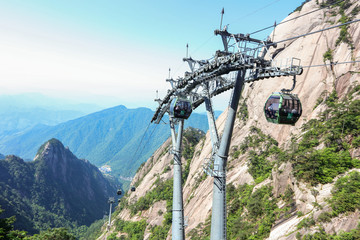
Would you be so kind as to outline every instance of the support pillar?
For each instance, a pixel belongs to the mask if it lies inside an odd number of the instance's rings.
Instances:
[[[219,143],[219,139],[216,124],[212,106],[211,99],[209,95],[209,92],[207,86],[206,88],[206,95],[208,95],[204,98],[207,115],[208,120],[209,128],[210,135],[213,148],[213,153],[217,151],[218,149]]]
[[[215,156],[214,165],[214,171],[215,173],[213,187],[213,204],[212,208],[211,231],[211,240],[227,240],[226,229],[226,223],[227,225],[226,216],[226,167],[228,155],[233,129],[235,119],[238,105],[243,85],[244,85],[244,79],[246,70],[244,69],[239,71],[238,72],[237,77],[235,81],[235,85],[232,94],[232,98],[229,105],[229,108],[224,130],[218,152]]]
[[[176,140],[175,131],[173,120],[171,118],[170,122],[172,139],[173,143],[174,162],[173,169],[174,170],[173,177],[173,198],[172,221],[172,240],[185,240],[184,227],[184,217],[183,206],[182,183],[182,177],[181,154],[181,146],[182,142],[183,128],[184,120],[179,120],[177,139]]]

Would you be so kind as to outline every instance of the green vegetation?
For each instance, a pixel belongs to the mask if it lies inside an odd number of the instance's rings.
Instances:
[[[306,1],[302,2],[302,4],[295,9],[292,13],[294,12],[298,12],[296,11],[300,12],[301,11],[303,6],[305,6],[303,5],[311,0],[304,0]],[[291,14],[290,12],[289,16]]]
[[[49,229],[45,231],[41,231],[40,234],[35,234],[35,235],[31,237],[25,238],[25,240],[73,240],[77,239],[71,234],[70,234],[66,228],[55,228],[53,229]]]
[[[323,148],[325,149],[316,150],[306,155],[297,157],[297,164],[294,168],[297,170],[295,175],[299,178],[303,179],[313,184],[320,183],[324,184],[332,182],[333,178],[337,176],[338,174],[343,173],[348,169],[358,166],[358,161],[353,160],[350,155],[348,151],[337,151],[333,148]]]
[[[320,95],[316,101],[316,103],[313,109],[313,110],[317,108],[316,107],[320,105],[320,104],[324,102],[324,100],[326,97],[328,93],[327,89],[326,91],[325,89]]]
[[[190,231],[188,235],[190,240],[210,240],[210,236],[211,220],[211,215],[206,219],[205,223],[199,223],[195,228]]]
[[[231,155],[233,159],[236,159],[240,156],[241,152],[242,151],[238,150],[238,146],[233,146],[232,149],[233,151]]]
[[[6,218],[0,218],[0,239],[9,240],[22,240],[20,239],[27,240],[76,240],[75,236],[68,232],[69,231],[65,228],[59,228],[47,229],[46,231],[42,231],[38,234],[31,236],[25,231],[15,230],[13,225],[16,219],[13,215],[12,217]],[[0,214],[1,216],[4,211],[4,210],[0,208]]]
[[[333,50],[329,49],[323,54],[323,61],[326,62],[324,61],[329,60],[331,63],[333,60]]]
[[[320,228],[320,230],[313,234],[308,234],[301,238],[301,237],[297,239],[308,240],[355,240],[360,239],[360,226],[359,224],[357,228],[352,230],[349,232],[340,232],[338,235],[334,234],[329,234],[325,233],[324,229]]]
[[[292,12],[300,11],[298,12],[300,12],[305,3],[309,2],[311,0],[304,0],[306,1],[302,2],[303,3]]]
[[[322,6],[320,7],[331,7],[333,8],[338,7],[338,8],[337,12],[334,12],[333,15],[341,15],[341,18],[339,19],[339,23],[345,23],[351,21],[352,19],[357,13],[359,11],[357,6],[350,14],[350,16],[346,16],[345,11],[353,4],[348,0],[341,1],[335,0],[328,0],[320,5]],[[352,49],[354,48],[352,40],[350,35],[348,31],[349,27],[348,25],[344,25],[340,27],[340,33],[338,38],[336,41],[336,46],[337,46],[342,42],[343,42],[349,45]]]
[[[344,25],[340,27],[340,34],[337,40],[336,41],[336,46],[337,46],[342,42],[346,43],[353,48],[354,48],[351,38],[350,34],[348,32],[348,28],[350,28],[346,25]],[[349,19],[345,18],[344,17],[344,21]],[[342,17],[340,20],[340,22],[342,18],[343,19]]]
[[[158,177],[154,184],[156,186],[144,196],[140,198],[139,198],[137,202],[133,204],[128,206],[132,215],[133,215],[141,211],[149,209],[151,205],[152,205],[156,202],[162,200],[172,201],[172,188],[173,183],[172,179],[164,181]]]
[[[356,209],[360,209],[360,172],[353,171],[347,176],[340,178],[336,181],[335,185],[332,191],[333,197],[329,200],[333,212],[332,213],[333,216],[336,216],[342,213],[350,212],[354,212]]]
[[[255,127],[251,127],[250,134],[246,137],[244,141],[239,147],[241,153],[243,154],[248,151],[249,156],[248,158],[249,172],[254,178],[256,183],[258,183],[270,176],[272,168],[274,164],[269,160],[270,156],[279,155],[281,151],[278,147],[278,143],[272,138],[268,135],[265,135],[260,129]],[[238,155],[236,152],[235,156]]]
[[[321,7],[330,7],[334,8],[335,7],[339,7],[344,10],[350,7],[351,5],[350,1],[348,0],[341,1],[337,0],[328,0],[326,1],[322,3],[321,2]]]
[[[172,219],[171,213],[172,215],[171,211],[168,211],[165,216],[165,220],[163,221],[163,225],[159,226],[155,226],[151,228],[151,234],[149,238],[149,240],[166,239],[166,238],[168,235],[171,225],[171,217]]]
[[[8,218],[4,218],[1,216],[4,211],[4,210],[0,208],[0,217],[1,215],[0,222],[0,239],[22,239],[26,237],[27,235],[28,234],[24,231],[14,230],[13,224],[15,221],[16,220],[14,216]]]
[[[90,225],[87,229],[87,231],[80,235],[80,240],[96,240],[101,234],[101,229],[104,223],[104,221],[103,219],[99,219]]]
[[[172,214],[171,210],[172,206],[172,187],[173,183],[172,179],[164,181],[158,177],[154,184],[154,188],[144,196],[140,198],[136,203],[130,204],[128,202],[127,196],[124,196],[121,200],[117,211],[121,211],[122,209],[126,208],[130,209],[131,215],[136,214],[140,211],[146,210],[150,208],[154,203],[162,200],[166,200],[166,208],[167,210],[164,216],[163,226],[157,226],[151,227],[151,234],[150,239],[165,239],[171,226],[172,220]],[[127,232],[129,238],[119,238],[122,239],[143,239],[141,238],[130,237],[128,228],[132,228],[129,223],[121,220],[117,220],[122,227],[116,230],[123,232]],[[144,233],[142,227],[146,228],[146,222],[143,223],[139,222],[134,222],[130,224],[133,224],[138,230],[130,236],[141,236],[136,234]]]
[[[208,175],[204,172],[201,173],[203,174],[196,176],[195,183],[193,187],[193,190],[197,188],[198,186],[199,188],[200,183],[202,183],[206,179]]]
[[[228,213],[227,230],[229,239],[263,239],[269,236],[271,228],[277,217],[279,210],[276,204],[277,200],[272,196],[272,188],[269,186],[263,186],[252,193],[254,185],[242,185],[236,188],[231,184],[227,186],[227,195]]]
[[[283,196],[281,197],[283,201],[287,204],[291,204],[294,200],[294,192],[290,186],[288,185],[286,188],[286,189]]]
[[[324,102],[327,106],[327,110],[321,113],[318,119],[312,119],[302,127],[304,133],[294,150],[289,152],[290,159],[293,159],[294,175],[299,179],[314,185],[318,183],[328,183],[332,182],[333,178],[349,169],[360,166],[359,159],[352,159],[348,150],[357,146],[360,133],[360,100],[351,101],[354,95],[359,93],[360,89],[357,85],[344,99],[339,100],[334,90]],[[316,149],[321,144],[325,144],[322,149]]]
[[[126,206],[131,210],[131,214],[135,214],[139,211],[147,210],[154,203],[161,200],[166,200],[166,205],[167,211],[164,216],[163,226],[156,226],[151,228],[151,234],[150,239],[166,239],[163,237],[166,237],[170,228],[172,221],[172,214],[171,210],[172,206],[172,187],[173,183],[172,179],[164,181],[158,178],[154,184],[155,185],[154,189],[149,192],[144,196],[139,199],[136,203]]]
[[[184,184],[189,174],[191,161],[194,155],[196,145],[200,142],[200,140],[204,138],[205,134],[203,131],[189,127],[184,131],[183,138],[183,145],[182,156],[185,158],[186,162],[185,168],[183,168],[182,175],[182,184]]]
[[[360,6],[358,5],[354,8],[353,9],[351,12],[351,16],[352,18],[356,16],[360,11]]]
[[[119,239],[134,240],[143,239],[144,237],[144,232],[146,228],[147,224],[145,220],[137,221],[136,222],[124,221],[118,218],[115,222],[115,227],[116,231],[124,233],[127,233],[127,236],[123,236]],[[115,240],[120,238],[116,238],[116,236],[113,236],[106,239],[111,239]],[[116,235],[116,232],[112,234]]]
[[[238,112],[238,117],[241,121],[245,122],[247,121],[249,117],[248,108],[246,103],[247,99],[242,99],[242,97],[239,103]]]
[[[312,217],[305,218],[302,220],[300,222],[297,226],[297,229],[306,228],[306,229],[310,228],[310,227],[315,225],[315,221],[313,217],[311,216]]]

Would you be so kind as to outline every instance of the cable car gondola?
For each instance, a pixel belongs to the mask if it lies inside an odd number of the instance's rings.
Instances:
[[[264,106],[264,110],[265,116],[268,122],[271,122],[277,124],[285,124],[294,125],[300,117],[302,113],[302,109],[300,99],[295,95],[290,93],[282,92],[275,92],[268,98]]]
[[[190,101],[186,99],[178,98],[178,97],[173,100],[172,101],[170,107],[170,115],[175,118],[186,119],[188,119],[192,112],[192,107]]]
[[[135,186],[132,186],[131,189],[132,192],[135,192],[136,189]]]

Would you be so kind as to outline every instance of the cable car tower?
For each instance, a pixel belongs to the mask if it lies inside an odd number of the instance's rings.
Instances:
[[[212,147],[212,155],[203,165],[205,172],[214,178],[213,187],[213,200],[211,226],[211,240],[226,239],[226,167],[231,138],[239,100],[244,83],[284,76],[296,76],[302,73],[299,59],[293,58],[289,59],[286,64],[278,65],[271,59],[265,59],[266,53],[270,47],[277,47],[270,41],[262,41],[243,34],[235,34],[229,33],[226,27],[221,30],[215,30],[215,35],[220,35],[225,50],[218,50],[213,60],[195,60],[190,57],[183,58],[189,65],[191,72],[185,72],[184,77],[175,80],[168,79],[172,87],[163,99],[156,99],[159,105],[151,121],[158,124],[165,113],[169,113],[173,145],[174,165],[173,214],[172,239],[184,240],[184,227],[183,204],[181,184],[181,142],[184,118],[175,115],[175,101],[182,101],[190,105],[193,110],[205,102],[209,125]],[[217,130],[211,102],[211,98],[232,88],[232,93],[230,101],[224,130],[220,138]],[[174,123],[180,123],[176,140]]]

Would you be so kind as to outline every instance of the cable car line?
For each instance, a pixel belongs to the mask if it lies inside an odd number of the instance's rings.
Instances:
[[[302,67],[305,68],[320,67],[329,66],[333,66],[341,64],[347,64],[356,63],[360,63],[360,60],[355,60],[357,61],[353,61],[337,62],[332,62],[328,64],[324,63],[326,64],[313,65],[305,66]]]
[[[172,239],[185,239],[181,171],[181,147],[184,119],[188,118],[194,109],[207,99],[233,88],[224,128],[218,147],[213,144],[214,153],[207,166],[211,168],[214,180],[213,189],[213,199],[211,225],[211,240],[226,239],[227,212],[226,203],[226,166],[232,134],[242,90],[245,83],[276,77],[292,76],[294,81],[291,89],[280,92],[274,93],[269,97],[264,106],[264,113],[267,121],[278,124],[294,125],[302,114],[301,102],[297,95],[289,93],[295,88],[295,76],[302,74],[303,68],[300,64],[300,59],[293,58],[284,65],[277,66],[272,59],[265,59],[268,49],[276,44],[360,21],[359,19],[310,33],[275,42],[268,40],[264,41],[252,38],[247,34],[230,34],[226,28],[215,31],[215,35],[220,35],[224,46],[224,51],[216,51],[214,59],[210,61],[201,60],[197,61],[187,57],[182,60],[188,62],[191,72],[185,72],[184,77],[180,77],[176,80],[166,79],[172,85],[163,99],[155,99],[159,105],[150,121],[157,124],[161,121],[165,113],[169,114],[174,159],[173,178]],[[179,130],[176,137],[173,120],[178,121]],[[213,111],[207,108],[208,120]],[[228,48],[236,50],[231,53]],[[231,75],[232,71],[238,74]]]
[[[320,8],[309,12],[302,15],[300,15],[291,19],[289,19],[285,21],[281,22],[277,24],[276,25],[276,26],[292,21],[304,16],[305,16],[318,11],[329,7],[330,6],[323,6],[325,7],[320,7]],[[264,28],[251,33],[249,34],[252,35],[260,32],[274,27],[274,25],[272,25]],[[344,1],[345,0],[341,0],[335,3],[333,4],[337,4]]]
[[[322,29],[312,32],[300,35],[295,36],[287,39],[276,41],[278,42],[271,42],[266,44],[265,46],[267,47],[271,46],[275,46],[280,43],[292,40],[303,37],[314,34],[329,30],[346,25],[347,25],[358,22],[360,21],[360,19],[354,19],[356,20],[349,21],[345,23],[340,24],[323,29]],[[253,49],[254,50],[259,49],[264,47],[262,45],[260,48],[260,46]]]
[[[156,129],[158,125],[157,123],[154,128],[150,134],[147,140],[143,145],[143,147],[139,153],[138,155],[140,155],[140,157],[143,152],[145,148],[148,144],[152,136]],[[141,141],[139,145],[140,147],[141,145]]]
[[[276,0],[271,3],[267,4],[267,5],[257,9],[252,12],[248,14],[238,18],[234,20],[229,24],[227,25],[233,24],[235,22],[239,21],[239,20],[244,18],[247,17],[248,17],[270,6],[277,2],[281,1],[280,0]]]
[[[275,42],[266,45],[269,46],[276,45],[280,43],[292,40],[303,37],[314,34],[329,30],[346,25],[347,25],[358,22],[360,21],[360,19],[354,19],[356,20],[348,21],[348,22],[333,26],[323,29],[308,33],[300,35],[286,39]]]
[[[145,135],[147,132],[151,124],[151,122],[150,122],[147,127],[143,135],[137,148],[131,160],[132,163],[133,161],[134,160],[136,155],[138,151],[145,136]]]

